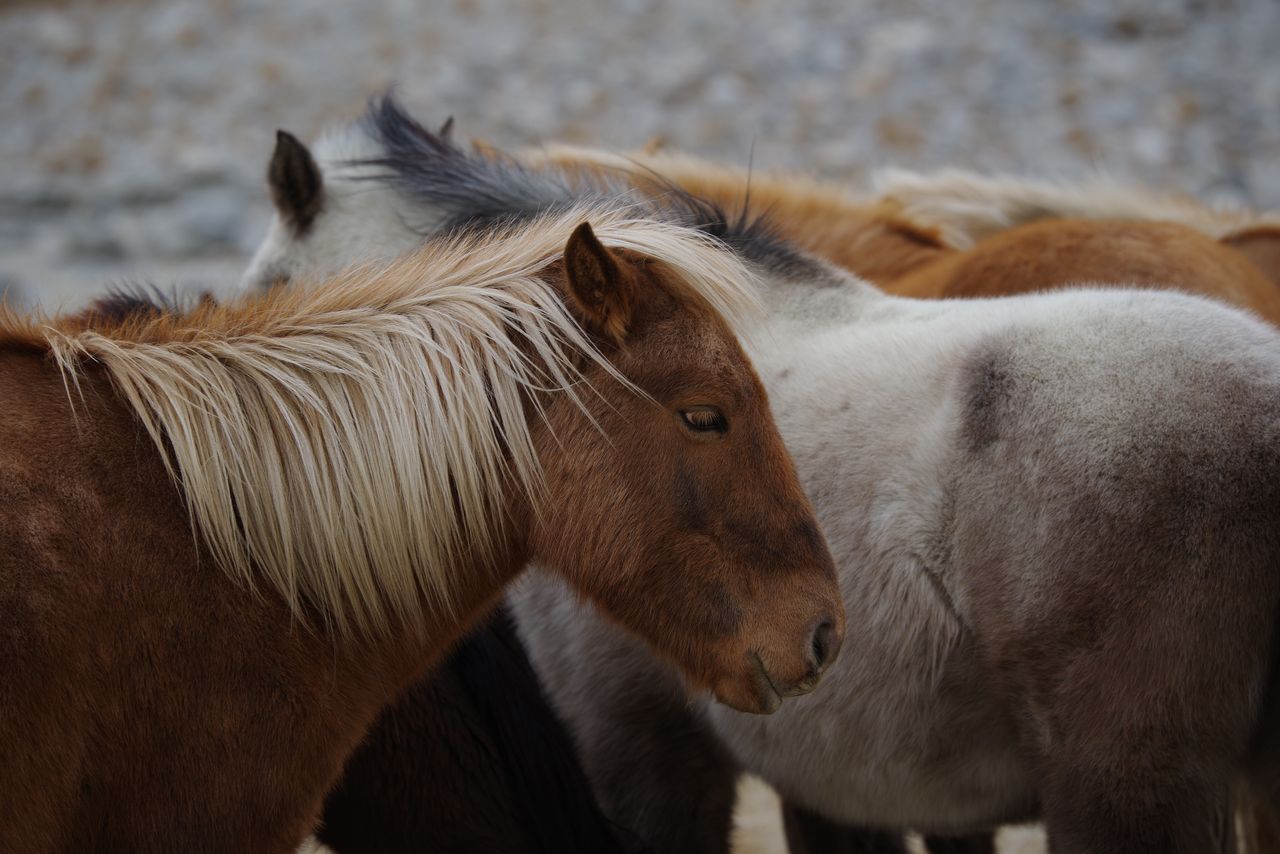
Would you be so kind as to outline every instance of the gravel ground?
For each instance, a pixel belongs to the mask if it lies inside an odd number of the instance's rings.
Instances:
[[[757,778],[746,775],[738,787],[738,805],[733,834],[733,854],[788,854],[781,818],[781,803],[773,790]],[[1002,828],[996,838],[998,854],[1045,854],[1047,844],[1041,827],[1018,826]],[[919,836],[912,835],[908,841],[909,854],[927,854]]]
[[[857,182],[877,165],[964,166],[1070,176],[1100,167],[1126,178],[1267,207],[1280,207],[1280,13],[1277,0],[1045,0],[878,0],[776,3],[735,0],[662,4],[643,0],[532,0],[507,7],[483,0],[317,3],[312,0],[221,0],[36,4],[9,0],[0,15],[0,287],[59,304],[124,277],[223,286],[233,281],[268,219],[262,174],[277,126],[308,136],[359,111],[365,98],[395,80],[409,106],[431,118],[456,114],[462,131],[508,145],[560,139],[626,148],[661,133],[674,146],[739,163],[790,167]]]
[[[127,279],[218,288],[232,286],[269,218],[262,173],[278,126],[308,137],[359,112],[366,97],[397,81],[404,101],[428,119],[456,115],[461,132],[508,146],[557,139],[627,149],[662,134],[672,146],[738,163],[795,168],[857,183],[877,166],[960,166],[1065,177],[1102,169],[1118,177],[1267,208],[1280,208],[1280,6],[1276,0],[935,0],[830,0],[771,4],[752,0],[713,0],[665,4],[640,0],[534,0],[507,6],[485,0],[318,3],[313,0],[227,0],[28,3],[0,0],[0,287],[11,299],[69,306],[108,283]]]

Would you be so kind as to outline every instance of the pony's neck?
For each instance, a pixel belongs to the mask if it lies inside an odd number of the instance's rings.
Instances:
[[[763,271],[761,293],[768,325],[796,325],[806,328],[824,328],[853,324],[865,318],[868,313],[882,308],[894,300],[867,281],[818,261],[812,273],[793,275]]]
[[[450,569],[452,603],[446,608],[426,598],[421,599],[421,614],[415,625],[395,628],[374,638],[357,641],[385,672],[386,677],[404,687],[438,665],[456,644],[483,622],[500,601],[504,592],[518,577],[530,560],[528,526],[535,517],[529,502],[512,489],[504,511],[509,522],[502,536],[496,537],[485,557],[474,556],[461,560]]]

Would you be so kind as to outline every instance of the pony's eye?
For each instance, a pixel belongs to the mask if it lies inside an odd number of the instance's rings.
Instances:
[[[714,407],[702,406],[684,410],[680,413],[686,425],[695,432],[724,434],[727,430],[727,420],[722,412]]]

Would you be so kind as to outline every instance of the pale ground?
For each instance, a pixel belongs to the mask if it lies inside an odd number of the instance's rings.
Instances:
[[[33,301],[65,303],[122,277],[223,287],[233,283],[265,225],[269,208],[261,177],[278,126],[307,138],[359,111],[365,98],[396,80],[408,106],[437,122],[454,113],[462,133],[511,147],[554,139],[625,148],[662,134],[672,146],[735,163],[796,168],[855,182],[888,163],[923,168],[948,165],[1069,176],[1102,168],[1124,178],[1270,208],[1280,207],[1280,6],[1276,0],[803,0],[784,3],[765,0],[373,0],[357,3],[314,0],[65,0],[55,3],[0,1],[0,285]]]
[[[733,854],[786,854],[787,848],[781,824],[780,802],[773,790],[757,778],[748,776],[743,778],[739,786],[739,796],[733,841]],[[998,854],[1042,854],[1046,849],[1044,835],[1039,827],[1010,827],[1001,830],[997,838]],[[919,839],[912,837],[911,852],[924,852]]]
[[[856,183],[884,164],[924,168],[952,165],[1059,177],[1105,170],[1121,178],[1267,208],[1280,208],[1280,6],[1276,0],[966,0],[805,0],[783,4],[756,0],[525,0],[379,0],[359,3],[306,0],[106,0],[48,3],[0,1],[0,292],[13,301],[67,306],[122,278],[223,289],[235,283],[269,216],[262,176],[276,127],[308,137],[359,112],[365,98],[396,80],[409,107],[435,122],[453,113],[463,134],[511,147],[554,139],[627,149],[662,134],[670,146],[739,164],[795,168]],[[779,845],[773,806],[754,788],[752,818]],[[1037,851],[1035,833],[1005,833],[1004,851]]]

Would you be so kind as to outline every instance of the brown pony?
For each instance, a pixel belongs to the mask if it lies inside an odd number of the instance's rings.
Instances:
[[[440,852],[501,852],[513,854],[645,854],[643,843],[603,815],[578,760],[572,738],[547,700],[506,608],[500,606],[438,665],[381,712],[357,750],[346,761],[341,781],[327,796],[317,838],[298,853],[376,851],[380,854],[416,854],[426,848]],[[115,289],[64,323],[89,329],[163,314],[178,297],[155,290]]]
[[[323,798],[378,711],[424,673],[479,618],[528,559],[536,558],[680,665],[692,681],[740,710],[770,711],[785,697],[811,689],[838,649],[844,624],[832,563],[771,418],[762,388],[734,338],[730,320],[751,303],[750,278],[729,253],[696,231],[597,207],[435,242],[412,260],[226,306],[50,320],[0,313],[0,540],[0,850],[19,853],[79,850],[285,852],[314,828]]]
[[[525,152],[520,159],[578,171],[588,178],[623,178],[642,190],[659,194],[674,186],[729,208],[747,203],[752,210],[767,210],[779,236],[870,281],[890,294],[922,298],[987,297],[1054,289],[1084,282],[1169,287],[1220,299],[1251,310],[1280,326],[1280,217],[1216,210],[1186,199],[1091,183],[1075,187],[1009,179],[987,179],[952,171],[929,177],[889,172],[876,195],[864,198],[838,186],[795,175],[751,173],[685,155],[644,151],[625,157],[588,148],[553,146]]]

